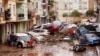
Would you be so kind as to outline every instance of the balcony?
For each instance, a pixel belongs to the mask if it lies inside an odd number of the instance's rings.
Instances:
[[[21,20],[24,19],[24,14],[22,13],[18,14],[17,15],[17,19]]]
[[[18,0],[15,2],[20,3],[24,3],[24,0]]]
[[[11,10],[9,9],[8,8],[5,12],[5,20],[10,20],[11,18]]]
[[[46,0],[42,0],[42,5],[46,5],[47,3],[47,1]]]
[[[53,2],[53,0],[48,0],[48,5],[53,5],[54,0]]]

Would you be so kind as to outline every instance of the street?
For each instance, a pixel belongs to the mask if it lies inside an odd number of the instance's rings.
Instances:
[[[56,42],[49,42],[36,44],[33,48],[19,48],[11,46],[4,45],[0,45],[0,56],[100,56],[98,53],[100,53],[100,52],[96,51],[99,50],[100,50],[100,47],[92,46],[86,46],[86,51],[84,52],[75,52],[70,50],[71,46],[72,48],[72,43],[70,42],[64,41],[58,42],[60,41]]]

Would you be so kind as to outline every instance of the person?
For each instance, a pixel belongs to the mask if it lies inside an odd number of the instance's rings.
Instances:
[[[10,44],[11,40],[10,37],[10,33],[8,31],[7,38],[7,44]]]
[[[17,38],[18,37],[14,36],[14,32],[13,31],[10,35],[11,41],[11,45],[14,45],[16,42]]]

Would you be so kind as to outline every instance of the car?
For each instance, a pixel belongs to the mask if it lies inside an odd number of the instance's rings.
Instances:
[[[32,37],[25,33],[16,33],[11,35],[10,34],[9,41],[7,38],[7,42],[9,45],[13,45],[19,47],[33,47],[35,45],[35,41],[36,40],[32,39]]]
[[[97,35],[90,33],[89,34],[85,34],[85,38],[88,44],[91,45],[97,44],[100,43],[100,37],[97,36]]]
[[[44,37],[40,35],[37,33],[30,31],[28,32],[27,33],[27,34],[32,36],[32,38],[36,40],[36,42],[44,41]]]
[[[33,25],[34,29],[46,29],[50,27],[51,25],[51,23],[47,23],[45,24],[37,25]]]
[[[89,30],[88,30],[83,26],[82,26],[77,29],[77,33],[82,36],[84,36],[84,34],[90,33]]]
[[[40,35],[49,35],[49,31],[45,29],[34,29],[33,32],[38,33]]]

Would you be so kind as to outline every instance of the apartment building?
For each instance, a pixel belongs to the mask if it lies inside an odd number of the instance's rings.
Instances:
[[[28,8],[31,7],[32,9],[33,6],[29,4],[33,4],[30,2],[32,0],[0,0],[0,39],[1,43],[5,43],[5,42],[7,38],[8,32],[10,33],[15,32],[13,33],[21,32],[25,32],[29,30],[30,30],[31,26],[32,28],[33,23],[34,19],[33,21],[35,15],[34,11],[31,9]]]
[[[31,28],[36,21],[35,18],[36,14],[35,16],[36,12],[36,9],[34,4],[34,0],[28,0],[28,20],[29,20],[27,25],[27,29],[30,30],[31,30]]]
[[[64,21],[65,21],[64,18],[63,16],[62,18],[63,13],[67,13],[69,15],[73,10],[77,10],[82,13],[84,14],[87,10],[92,9],[94,10],[94,5],[93,1],[95,0],[55,0],[57,8],[56,8],[58,15],[59,20]]]
[[[3,38],[1,37],[5,37],[5,34],[2,33],[5,33],[5,29],[3,28],[5,28],[5,24],[6,22],[4,20],[4,15],[3,4],[3,0],[0,0],[0,43],[1,43]]]
[[[39,18],[36,18],[36,24],[41,24],[46,23],[47,19],[47,13],[48,15],[47,11],[48,12],[47,8],[48,0],[34,0],[34,6],[36,9],[36,16]]]
[[[100,22],[100,0],[96,0],[96,5],[97,5],[96,9],[97,13],[98,22]]]

